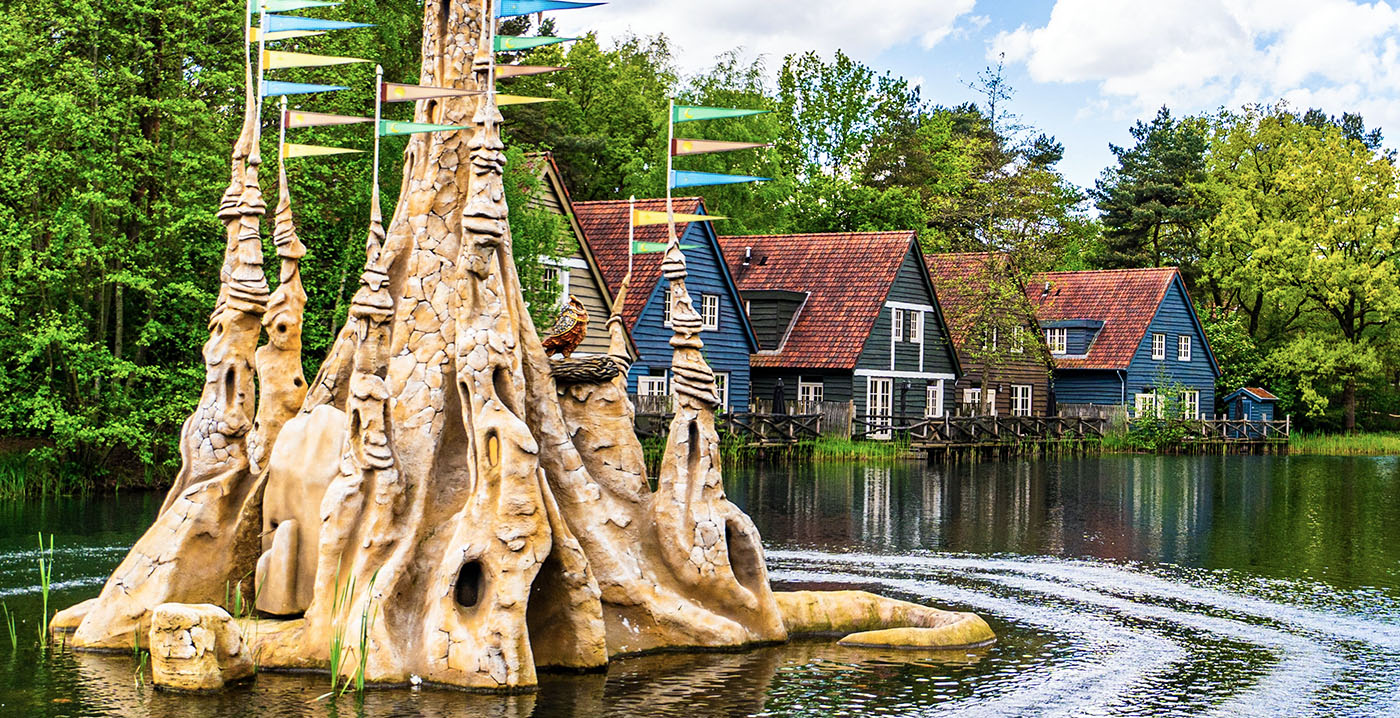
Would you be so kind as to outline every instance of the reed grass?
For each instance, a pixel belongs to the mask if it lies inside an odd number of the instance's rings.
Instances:
[[[1296,432],[1289,438],[1289,452],[1293,454],[1308,455],[1352,455],[1359,456],[1400,455],[1400,434],[1392,433],[1378,433],[1330,434]]]
[[[13,651],[17,651],[18,647],[18,636],[15,616],[8,608],[7,604],[0,603],[0,609],[3,609],[3,616],[11,646]]]
[[[350,599],[354,592],[355,580],[353,575],[343,589],[339,580],[340,573],[338,562],[337,573],[337,588],[333,597],[332,612],[332,629],[329,647],[329,663],[331,691],[321,697],[336,697],[344,690],[340,685],[340,670],[345,657],[345,622],[343,614],[344,609],[348,607]]]
[[[43,496],[65,496],[83,493],[92,486],[88,473],[77,467],[60,464],[50,458],[30,452],[11,452],[0,454],[0,499],[11,500]]]
[[[43,540],[42,531],[38,535],[39,549],[38,564],[42,602],[42,614],[39,622],[41,646],[46,646],[49,640],[49,612],[48,607],[54,561],[53,554],[53,534],[51,534],[48,547],[46,552]]]
[[[907,439],[896,439],[888,441],[855,440],[844,438],[823,436],[817,439],[802,443],[808,449],[811,459],[825,461],[891,461],[912,457],[913,453]]]

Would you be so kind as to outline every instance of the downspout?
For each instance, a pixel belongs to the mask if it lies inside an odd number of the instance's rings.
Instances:
[[[1126,408],[1126,370],[1117,370],[1117,372],[1120,376],[1120,405]]]

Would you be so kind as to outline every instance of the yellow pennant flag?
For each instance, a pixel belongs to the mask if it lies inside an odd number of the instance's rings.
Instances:
[[[365,59],[349,57],[327,56],[293,52],[266,50],[263,59],[264,66],[268,69],[278,69],[336,65],[369,62]]]
[[[556,101],[556,98],[544,98],[521,96],[502,94],[495,94],[495,101],[498,106],[526,104]]]
[[[669,221],[666,211],[633,210],[633,226],[639,226],[659,224],[665,224]],[[695,214],[675,213],[674,218],[677,223],[682,223],[698,221],[724,220],[725,216]]]
[[[320,36],[327,33],[322,31],[282,30],[284,31],[272,31],[267,33],[265,40],[266,42],[302,37]],[[261,35],[261,29],[257,27],[250,27],[248,37],[250,43],[258,43]]]
[[[364,152],[361,150],[314,145],[287,143],[282,146],[282,158],[321,156]]]

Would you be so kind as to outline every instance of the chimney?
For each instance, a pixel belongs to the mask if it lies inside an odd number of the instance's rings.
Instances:
[[[751,258],[752,250],[752,246],[746,246],[745,249],[744,258],[742,262],[742,266],[749,266]]]
[[[1048,296],[1050,292],[1051,288],[1051,282],[1047,280],[1044,284],[1042,292],[1042,299]]]

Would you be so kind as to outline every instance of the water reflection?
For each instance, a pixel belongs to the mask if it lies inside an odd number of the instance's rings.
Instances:
[[[767,543],[773,546],[892,552],[924,550],[982,554],[1007,553],[1082,557],[1246,570],[1260,575],[1291,578],[1303,575],[1343,587],[1400,586],[1400,542],[1389,528],[1400,518],[1400,469],[1394,459],[1261,456],[1172,457],[1125,456],[1052,461],[962,462],[928,467],[912,462],[880,467],[845,464],[791,465],[734,471],[727,485],[733,499],[754,516]]]

